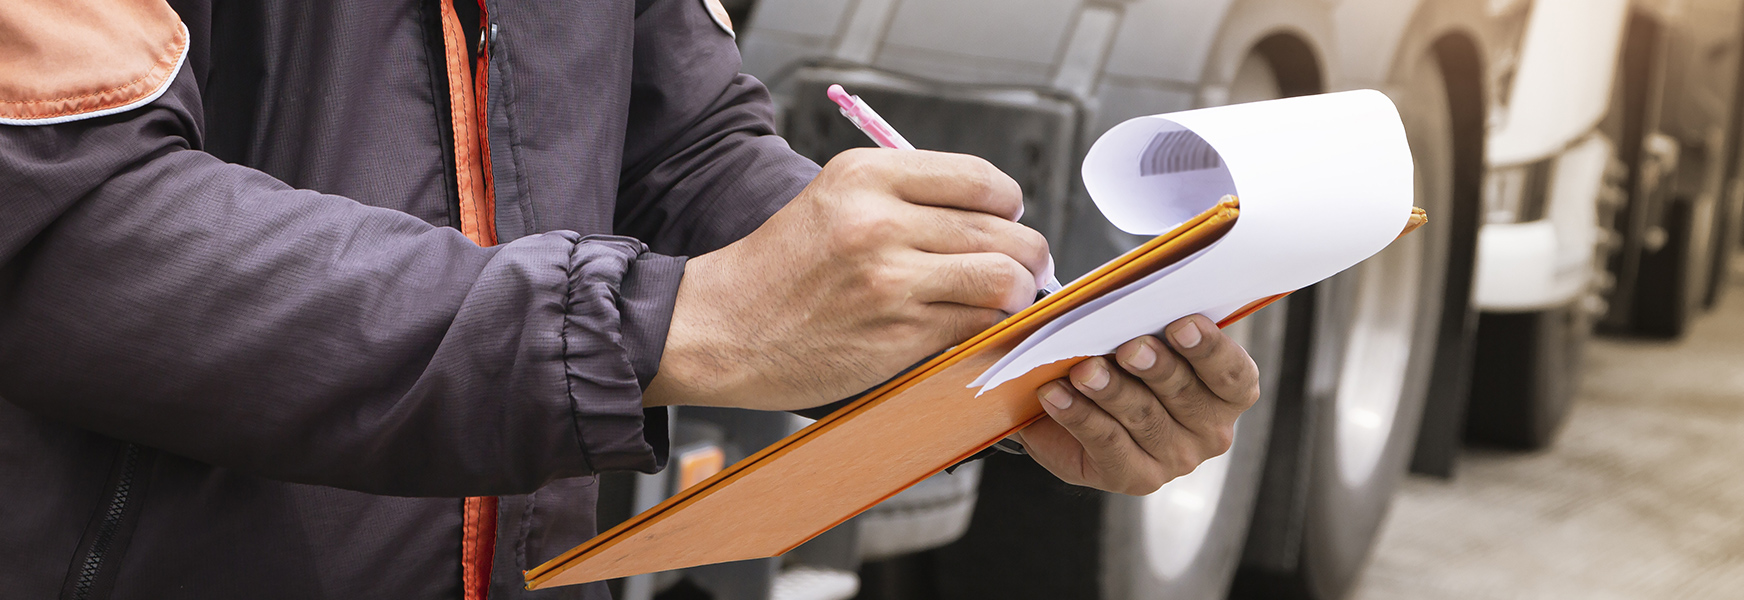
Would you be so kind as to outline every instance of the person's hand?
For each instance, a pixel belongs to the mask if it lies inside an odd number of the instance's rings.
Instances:
[[[643,396],[646,405],[691,404],[782,410],[813,407],[863,391],[932,354],[964,340],[1032,303],[1037,286],[1050,276],[1047,242],[1039,233],[1015,222],[1023,210],[1019,185],[985,161],[971,156],[930,152],[865,149],[839,154],[800,195],[747,237],[720,250],[690,259],[683,275],[659,371]]]
[[[1036,392],[1048,416],[1015,435],[1037,462],[1068,483],[1133,495],[1149,494],[1174,478],[1190,473],[1202,462],[1226,452],[1232,444],[1235,420],[1259,398],[1258,371],[1248,354],[1205,317],[1196,315],[1181,319],[1164,329],[1169,345],[1152,336],[1139,337],[1119,347],[1111,357],[1091,357],[1074,366],[1067,377],[1044,384]]]

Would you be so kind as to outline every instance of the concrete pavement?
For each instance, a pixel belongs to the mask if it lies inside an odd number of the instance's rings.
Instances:
[[[1529,454],[1482,450],[1468,451],[1453,482],[1412,476],[1400,491],[1358,594],[1358,600],[1439,600],[1744,598],[1744,288],[1734,288],[1717,310],[1699,319],[1687,339],[1673,343],[1597,338],[1589,347],[1583,381],[1568,422],[1553,449]]]

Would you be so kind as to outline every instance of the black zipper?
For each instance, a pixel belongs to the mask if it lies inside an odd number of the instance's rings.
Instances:
[[[75,561],[61,596],[69,600],[89,600],[104,595],[113,582],[115,565],[125,551],[144,486],[138,475],[144,451],[136,444],[126,444],[122,449],[105,494],[81,545],[84,550],[82,558]]]

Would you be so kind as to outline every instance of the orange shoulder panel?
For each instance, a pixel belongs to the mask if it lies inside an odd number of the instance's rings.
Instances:
[[[0,0],[0,124],[50,124],[125,111],[156,98],[168,85],[185,56],[189,37],[176,12],[161,0]]]

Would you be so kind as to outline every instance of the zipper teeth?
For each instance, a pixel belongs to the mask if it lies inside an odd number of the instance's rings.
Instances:
[[[103,520],[99,527],[91,548],[81,566],[79,574],[75,582],[72,598],[76,600],[89,600],[92,590],[124,515],[131,496],[131,488],[138,460],[139,450],[137,445],[128,444],[123,451],[121,470],[107,507]]]

